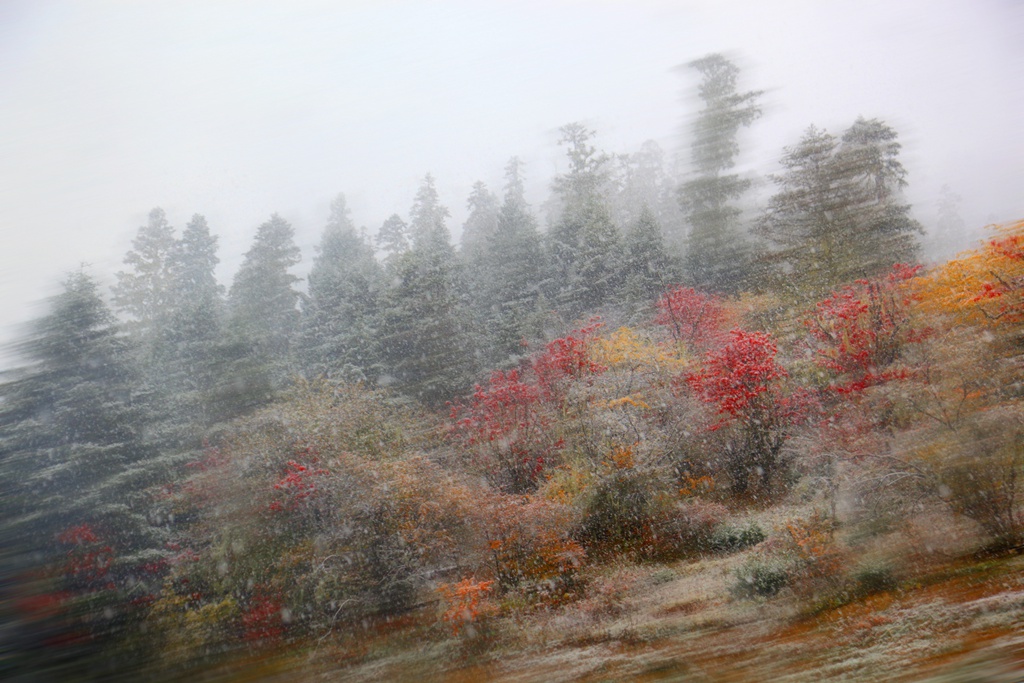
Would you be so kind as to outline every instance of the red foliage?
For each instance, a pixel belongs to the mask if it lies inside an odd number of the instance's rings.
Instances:
[[[454,422],[453,431],[468,445],[487,445],[496,458],[499,478],[508,489],[523,490],[531,488],[550,457],[561,448],[561,442],[550,439],[548,419],[541,401],[541,392],[538,386],[521,381],[518,370],[498,371],[492,373],[487,389],[477,385],[470,405],[454,404],[451,408],[451,417]]]
[[[93,584],[106,580],[114,558],[114,553],[112,547],[103,543],[88,523],[69,528],[57,536],[57,540],[62,544],[71,546],[67,551],[63,572],[66,578],[78,583]]]
[[[285,501],[277,500],[273,501],[269,507],[271,511],[294,510],[317,491],[316,481],[317,477],[328,474],[326,470],[301,464],[294,460],[287,462],[287,470],[284,477],[274,485],[274,489],[283,492],[285,496]]]
[[[588,352],[588,344],[590,336],[603,325],[600,321],[594,320],[590,325],[571,332],[564,337],[556,339],[548,343],[543,353],[534,359],[532,367],[545,400],[556,400],[564,395],[563,379],[578,379],[591,374],[599,374],[605,371],[605,367],[590,360]]]
[[[766,332],[746,332],[737,328],[730,333],[732,340],[726,346],[708,354],[704,368],[699,372],[690,374],[685,378],[688,384],[703,401],[716,405],[719,414],[744,421],[754,419],[753,413],[764,407],[766,399],[774,398],[770,393],[778,380],[787,376],[786,371],[776,363],[777,346]],[[727,418],[714,427],[720,427]]]
[[[477,385],[469,408],[459,405],[452,405],[451,416],[456,422],[456,428],[466,436],[470,445],[480,442],[490,442],[544,429],[548,423],[538,411],[540,392],[536,386],[521,381],[519,372],[513,369],[507,372],[493,371],[487,389]]]
[[[908,376],[905,370],[891,367],[899,357],[904,344],[920,341],[924,334],[911,329],[909,314],[910,301],[900,290],[899,285],[915,276],[921,267],[896,264],[885,280],[860,280],[817,304],[813,317],[805,321],[816,356],[816,363],[844,379],[831,387],[839,393],[855,393],[877,384]]]
[[[664,293],[657,302],[658,313],[653,322],[668,327],[674,339],[699,348],[707,348],[723,338],[727,319],[726,312],[717,297],[689,288],[681,288],[677,287]]]
[[[248,642],[261,642],[266,643],[278,640],[283,634],[284,630],[283,607],[279,595],[269,593],[265,587],[258,587],[249,601],[248,607],[242,616],[243,638]]]

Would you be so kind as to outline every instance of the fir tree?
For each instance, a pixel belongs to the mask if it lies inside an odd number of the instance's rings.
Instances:
[[[275,213],[270,220],[259,226],[254,241],[233,281],[228,297],[228,328],[219,352],[223,365],[224,377],[217,391],[218,414],[222,419],[236,415],[266,402],[287,382],[291,374],[291,344],[300,320],[299,304],[300,294],[293,287],[300,279],[288,271],[301,260],[299,249],[294,243],[292,226]]]
[[[513,366],[526,351],[523,342],[535,341],[541,337],[543,317],[541,283],[545,269],[544,253],[535,221],[526,202],[519,158],[512,158],[506,167],[506,181],[504,198],[499,210],[496,230],[488,241],[487,257],[484,263],[487,275],[480,288],[473,290],[481,301],[480,307],[483,311],[485,338],[483,345],[490,366]]]
[[[384,276],[370,245],[356,230],[351,222],[344,195],[338,195],[331,205],[331,213],[309,276],[308,298],[303,303],[302,335],[300,345],[301,364],[307,376],[323,376],[353,380],[374,380],[380,370],[380,352],[376,337],[376,318]]]
[[[818,300],[846,283],[886,273],[895,262],[913,262],[917,253],[916,234],[921,228],[909,215],[909,206],[901,200],[900,191],[905,184],[905,171],[899,161],[895,131],[879,122],[860,119],[848,130],[841,141],[826,132],[811,127],[796,147],[788,148],[782,162],[784,173],[773,180],[779,186],[757,228],[773,248],[764,258],[774,269],[779,287],[799,301]]]
[[[649,314],[663,288],[668,284],[667,277],[670,271],[669,260],[665,250],[661,228],[653,212],[645,206],[626,234],[623,265],[624,281],[622,292],[622,299],[627,311],[632,315],[645,315]]]
[[[742,211],[734,203],[749,189],[750,181],[726,172],[734,167],[739,148],[736,138],[740,128],[748,126],[762,114],[756,102],[761,93],[754,91],[738,93],[736,86],[739,69],[722,55],[713,54],[688,64],[703,76],[698,92],[704,107],[693,122],[691,157],[696,177],[680,186],[679,199],[689,226],[685,263],[687,278],[698,289],[720,292],[735,292],[740,288],[749,266],[751,253],[749,241],[739,222]]]
[[[411,213],[411,248],[397,257],[391,267],[392,285],[385,295],[382,311],[381,344],[388,381],[394,381],[402,391],[432,406],[438,406],[467,388],[473,370],[472,353],[465,334],[467,315],[460,304],[460,285],[457,259],[445,222],[448,212],[440,203],[432,177],[428,174],[416,196]]]
[[[573,318],[595,310],[607,303],[617,285],[620,236],[611,218],[603,193],[607,179],[607,156],[599,153],[589,142],[594,133],[577,122],[563,126],[560,144],[566,145],[570,166],[568,173],[555,179],[554,189],[561,207],[560,216],[548,235],[552,272],[552,290],[561,311]]]
[[[27,365],[10,373],[0,388],[0,442],[2,446],[6,539],[21,548],[46,554],[54,551],[57,535],[72,526],[89,524],[125,562],[139,561],[141,552],[157,547],[160,532],[149,522],[145,488],[166,476],[172,464],[157,458],[155,451],[144,443],[145,414],[132,400],[136,380],[126,339],[119,334],[115,319],[100,296],[95,282],[81,271],[68,277],[62,292],[51,301],[51,311],[32,325],[29,335],[15,347]]]

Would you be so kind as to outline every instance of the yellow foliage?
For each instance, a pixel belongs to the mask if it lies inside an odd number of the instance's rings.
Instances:
[[[1024,323],[1024,221],[990,227],[995,235],[979,248],[965,252],[915,281],[915,287],[921,307],[928,312],[951,315],[956,323],[982,326],[998,330]]]
[[[614,370],[652,371],[672,374],[680,372],[688,365],[680,349],[672,345],[658,344],[629,327],[621,327],[605,337],[601,337],[593,341],[590,350],[591,360]]]
[[[606,463],[610,467],[615,470],[632,469],[635,465],[635,460],[633,450],[633,446],[626,446],[622,447],[615,447]]]

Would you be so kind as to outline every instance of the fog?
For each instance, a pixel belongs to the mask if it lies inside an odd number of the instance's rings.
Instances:
[[[779,157],[812,124],[838,134],[858,115],[880,118],[899,131],[914,213],[926,229],[935,224],[944,184],[963,199],[958,209],[968,229],[1021,216],[1019,181],[1024,175],[1024,138],[1019,133],[1024,13],[1017,2],[613,2],[497,3],[457,2],[145,3],[12,1],[0,6],[0,225],[5,242],[0,269],[0,340],[13,338],[16,325],[38,313],[31,305],[54,292],[63,274],[84,262],[109,286],[132,237],[152,207],[161,206],[179,230],[195,212],[205,215],[220,240],[220,281],[228,283],[256,229],[275,210],[294,225],[307,270],[334,194],[345,192],[355,224],[372,232],[392,213],[406,214],[421,178],[432,172],[457,240],[472,182],[482,180],[497,191],[505,161],[515,154],[524,160],[528,199],[536,210],[548,197],[552,175],[564,171],[563,150],[556,145],[558,127],[579,120],[597,132],[596,145],[607,152],[628,153],[652,138],[670,155],[688,150],[679,130],[695,109],[695,75],[674,67],[711,52],[725,52],[741,67],[742,88],[765,90],[763,116],[742,134],[738,172],[762,178],[776,169]]]

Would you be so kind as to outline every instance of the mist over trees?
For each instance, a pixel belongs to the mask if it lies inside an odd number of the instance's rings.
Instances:
[[[333,641],[337,634],[444,607],[436,620],[461,643],[498,638],[487,624],[606,599],[612,589],[592,589],[615,562],[668,564],[747,551],[773,536],[738,573],[736,598],[768,599],[787,589],[798,604],[841,604],[864,594],[851,564],[862,538],[882,538],[924,509],[971,521],[987,550],[1001,553],[1024,543],[1024,518],[1015,481],[1021,472],[1022,226],[1008,223],[976,250],[923,270],[918,266],[925,229],[902,194],[909,182],[897,131],[883,120],[859,117],[838,135],[812,126],[782,154],[765,196],[756,196],[752,174],[736,174],[740,130],[756,131],[763,91],[745,89],[738,66],[716,53],[688,63],[682,71],[701,78],[678,167],[654,141],[617,155],[599,149],[600,132],[574,121],[559,128],[565,171],[552,178],[544,226],[526,197],[523,160],[509,159],[501,188],[473,183],[457,249],[434,176],[425,174],[405,215],[392,213],[371,236],[353,223],[344,193],[332,200],[305,286],[295,271],[302,258],[291,223],[276,213],[260,224],[228,289],[217,280],[218,237],[199,213],[179,233],[159,207],[138,230],[108,297],[87,271],[72,273],[14,349],[22,361],[0,383],[1,570],[18,589],[41,597],[47,608],[21,610],[30,647],[12,665],[30,672],[55,641],[88,642],[67,664],[76,676],[112,675],[111,665],[196,670],[242,651]],[[815,510],[773,531],[735,520],[786,504]],[[939,237],[963,228],[954,193],[946,192],[933,230]]]

